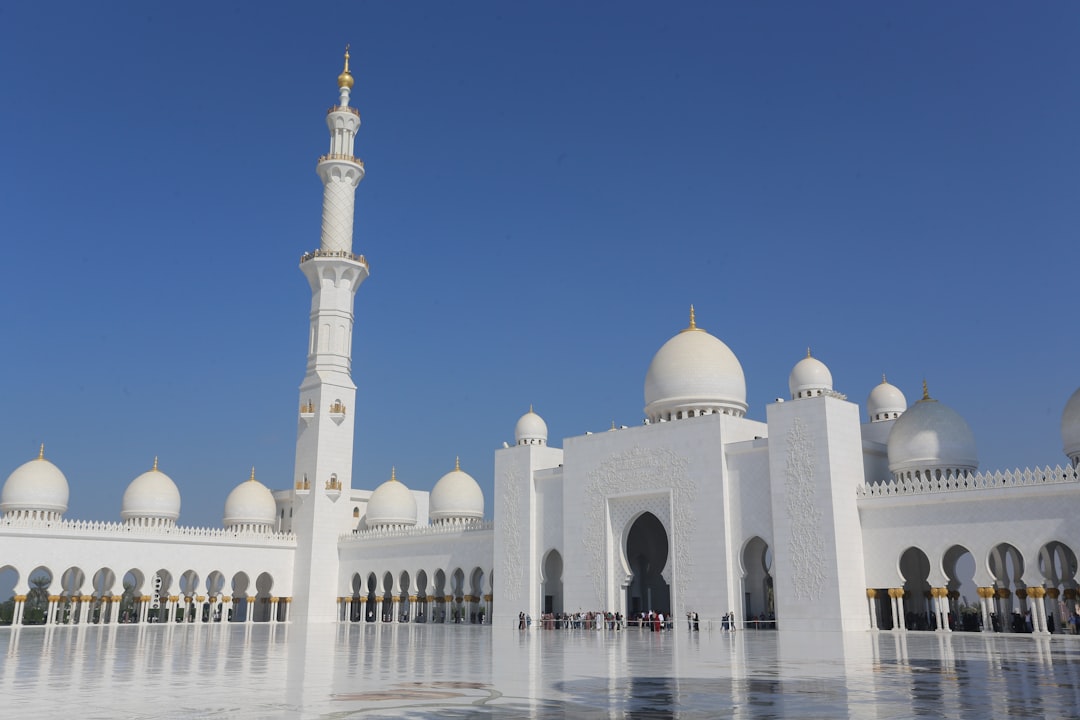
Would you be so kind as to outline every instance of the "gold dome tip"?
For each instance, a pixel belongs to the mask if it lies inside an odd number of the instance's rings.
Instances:
[[[349,61],[350,55],[349,51],[350,45],[347,44],[344,55],[344,68],[342,73],[338,77],[338,82],[339,88],[353,88],[354,80],[349,69]]]
[[[881,384],[887,384],[886,374],[883,371],[882,375],[882,379]]]
[[[250,476],[249,481],[253,482],[256,481],[255,471],[255,467],[253,465],[252,467]]]
[[[811,350],[810,346],[807,346],[807,352],[806,357],[808,358],[812,357]]]
[[[923,392],[922,401],[929,401],[933,400],[929,394],[928,389],[928,385],[926,380],[924,377],[923,382]]]
[[[396,467],[392,467],[392,472],[390,480],[393,481],[397,481],[396,476]]]
[[[693,304],[691,304],[689,314],[689,326],[681,332],[685,332],[699,329],[696,324],[696,320],[695,309]]]
[[[153,462],[152,471],[157,471],[158,469],[158,458],[156,455]]]
[[[42,460],[44,459],[44,443],[41,443],[39,451],[39,455],[37,459]]]

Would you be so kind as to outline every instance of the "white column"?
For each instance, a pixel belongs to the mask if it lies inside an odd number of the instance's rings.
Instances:
[[[255,607],[256,597],[252,596],[247,597],[245,622],[249,625],[253,623],[253,619],[255,612]]]

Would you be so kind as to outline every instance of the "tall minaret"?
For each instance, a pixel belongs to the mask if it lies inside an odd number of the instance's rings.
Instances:
[[[319,158],[316,169],[324,185],[320,248],[301,257],[300,267],[311,285],[312,298],[306,375],[300,387],[300,395],[292,527],[297,536],[291,618],[298,621],[327,622],[335,620],[338,577],[337,540],[342,526],[341,515],[348,510],[337,507],[339,495],[350,495],[353,454],[355,384],[351,377],[351,349],[354,293],[370,272],[365,258],[352,252],[355,189],[364,176],[364,163],[353,155],[355,136],[361,122],[358,110],[348,105],[354,80],[349,70],[348,46],[344,56],[344,71],[338,76],[339,102],[328,110],[327,121],[331,140],[329,153]]]

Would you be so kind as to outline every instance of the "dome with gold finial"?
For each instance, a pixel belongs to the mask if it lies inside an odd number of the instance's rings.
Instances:
[[[226,499],[224,513],[224,526],[228,528],[263,530],[268,529],[274,525],[276,518],[276,504],[270,489],[256,479],[254,466],[248,479],[238,484],[230,493]]]
[[[925,381],[923,383],[923,398],[905,411],[896,421],[889,433],[887,444],[889,470],[896,478],[917,479],[933,479],[939,476],[960,476],[977,471],[978,462],[974,435],[965,420],[953,409],[930,397]]]
[[[158,469],[158,459],[155,457],[152,469],[136,477],[126,488],[122,501],[121,516],[128,525],[149,526],[169,526],[174,524],[180,515],[181,500],[180,493],[176,485],[170,477]]]
[[[645,413],[650,422],[660,422],[717,413],[743,417],[747,409],[745,377],[740,363],[735,355],[725,343],[697,326],[694,309],[691,305],[689,326],[667,341],[654,356],[646,374],[645,387]]]
[[[881,383],[874,387],[867,398],[867,411],[871,422],[879,422],[896,419],[907,410],[907,399],[899,388],[889,383],[883,373]]]
[[[531,404],[529,411],[518,419],[515,428],[515,441],[517,445],[546,445],[548,438],[548,428],[543,418],[534,412]]]
[[[455,463],[455,469],[442,477],[436,484],[431,492],[429,516],[432,523],[465,522],[476,522],[482,520],[484,512],[484,497],[480,487],[473,477],[460,469],[460,458]]]
[[[349,45],[347,45],[344,55],[344,68],[342,73],[338,77],[338,84],[339,88],[352,88],[354,84],[354,79],[349,69],[349,62],[350,56],[349,49]]]
[[[792,399],[806,398],[827,394],[833,390],[833,379],[830,371],[824,363],[813,357],[808,346],[806,355],[794,367],[789,376],[789,388]]]
[[[415,526],[417,522],[417,503],[408,487],[396,479],[396,469],[392,469],[391,478],[377,487],[368,500],[366,516],[366,523],[369,528],[408,526]]]
[[[42,444],[38,457],[16,468],[6,480],[0,493],[0,512],[6,517],[22,517],[44,519],[58,519],[68,510],[69,488],[66,478],[56,465],[45,459]]]

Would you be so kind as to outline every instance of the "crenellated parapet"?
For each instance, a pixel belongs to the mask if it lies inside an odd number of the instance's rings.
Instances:
[[[339,543],[346,543],[370,541],[394,537],[423,537],[453,535],[468,533],[491,531],[494,529],[494,523],[490,521],[484,522],[467,522],[445,523],[404,527],[400,526],[388,527],[379,527],[357,532],[342,534],[339,539]]]
[[[14,517],[0,517],[0,536],[7,534],[40,534],[52,537],[72,537],[89,539],[154,538],[163,541],[173,540],[178,542],[211,540],[216,541],[238,541],[244,544],[255,543],[280,546],[295,546],[296,536],[292,533],[270,532],[249,527],[231,528],[197,527],[169,525],[131,525],[123,522],[72,520],[52,521],[40,518]]]
[[[1017,488],[1080,483],[1080,473],[1077,468],[1057,466],[1051,468],[1047,466],[1041,469],[1037,468],[975,473],[942,473],[937,475],[915,476],[864,484],[855,489],[859,498],[893,497],[926,494],[960,492],[978,490]]]

